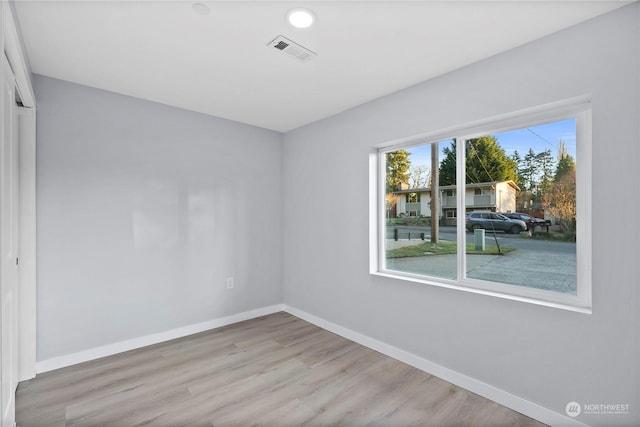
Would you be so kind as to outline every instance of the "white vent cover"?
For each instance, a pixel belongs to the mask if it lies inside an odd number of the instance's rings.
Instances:
[[[280,35],[273,40],[268,44],[268,47],[281,51],[287,54],[301,62],[306,62],[310,60],[318,54]]]

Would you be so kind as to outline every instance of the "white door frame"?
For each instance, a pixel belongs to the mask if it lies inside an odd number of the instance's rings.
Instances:
[[[0,0],[0,19],[2,31],[0,31],[0,45],[11,66],[23,106],[17,109],[18,114],[20,173],[19,207],[20,211],[19,245],[20,249],[19,258],[18,311],[19,333],[18,364],[19,362],[18,382],[34,377],[36,373],[36,132],[36,102],[30,76],[30,70],[27,64],[14,18],[14,12],[8,0]]]
[[[19,303],[18,307],[19,335],[19,361],[18,382],[35,377],[36,373],[36,179],[36,117],[34,108],[28,108],[18,107],[19,155],[19,179],[20,183],[19,198],[20,202],[19,247],[19,287],[18,291]]]

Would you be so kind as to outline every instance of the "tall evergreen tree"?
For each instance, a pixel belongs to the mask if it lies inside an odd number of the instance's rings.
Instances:
[[[536,161],[536,154],[531,147],[522,160],[521,164],[518,170],[518,174],[521,178],[521,188],[532,191],[535,186],[535,182],[538,172],[538,165]]]
[[[569,155],[564,141],[560,140],[558,155],[558,161],[555,172],[554,179],[555,182],[558,182],[562,176],[571,171],[575,169],[576,166],[573,157]]]
[[[444,147],[443,150],[444,158],[440,161],[439,176],[439,183],[441,186],[450,185],[454,185],[456,182],[456,155],[457,145],[455,139],[449,147]]]
[[[551,150],[546,150],[536,154],[535,159],[539,176],[537,178],[538,186],[536,195],[541,196],[547,193],[551,188],[554,177],[554,170],[555,162],[551,153]]]
[[[518,150],[514,150],[514,153],[512,154],[511,159],[515,162],[516,166],[516,181],[515,179],[516,184],[520,186],[522,183],[522,178],[520,174],[520,167],[522,160],[522,158]]]
[[[472,139],[466,141],[465,151],[466,155],[466,183],[476,183],[509,180],[517,180],[517,171],[516,162],[511,158],[507,156],[504,150],[500,146],[496,138],[492,135],[488,135]],[[456,144],[454,141],[450,146],[443,149],[444,157],[440,164],[440,185],[450,185],[455,183],[456,165]]]

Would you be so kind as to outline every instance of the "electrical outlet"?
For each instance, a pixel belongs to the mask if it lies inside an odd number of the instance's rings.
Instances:
[[[231,289],[234,288],[234,279],[233,277],[229,277],[228,279],[227,277],[227,289]]]

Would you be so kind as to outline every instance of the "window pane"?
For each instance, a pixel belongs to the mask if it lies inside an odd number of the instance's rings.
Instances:
[[[576,122],[574,118],[471,139],[466,142],[466,175],[467,179],[465,228],[467,232],[466,275],[471,278],[555,291],[576,295]]]
[[[443,141],[435,144],[426,144],[392,152],[385,153],[386,188],[385,203],[385,269],[440,278],[457,279],[457,238],[455,186],[456,173],[455,147],[453,141]]]

